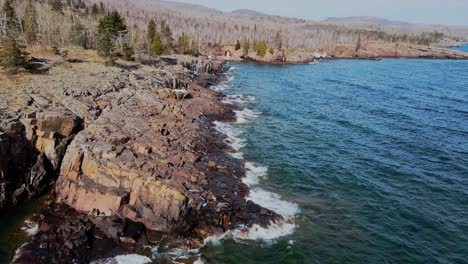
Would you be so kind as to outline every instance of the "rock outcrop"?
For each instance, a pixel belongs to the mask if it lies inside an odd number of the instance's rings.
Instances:
[[[57,109],[51,108],[38,113],[34,111],[29,113],[19,115],[19,118],[12,117],[8,113],[4,113],[2,120],[2,125],[0,131],[0,209],[13,206],[25,199],[44,193],[55,180],[63,157],[67,146],[73,138],[74,134],[79,130],[80,122],[79,118],[71,112],[64,109]]]
[[[16,106],[23,113],[29,113],[18,119],[17,125],[21,128],[21,138],[9,139],[5,153],[20,139],[31,143],[24,146],[35,150],[33,159],[45,159],[51,171],[59,175],[55,185],[55,202],[43,210],[37,219],[40,230],[31,243],[21,248],[14,263],[25,263],[32,260],[38,263],[88,261],[109,255],[99,253],[102,243],[118,252],[140,252],[149,244],[158,244],[164,236],[165,243],[181,248],[199,247],[205,238],[240,226],[247,227],[257,224],[267,226],[270,222],[280,220],[280,216],[245,199],[250,190],[242,182],[245,170],[242,162],[226,154],[229,147],[223,142],[223,136],[213,128],[212,121],[234,119],[233,107],[223,104],[221,95],[202,86],[216,83],[222,70],[220,62],[197,61],[190,57],[179,57],[175,65],[173,60],[149,65],[126,65],[120,68],[108,67],[92,63],[76,63],[51,68],[49,75],[38,76],[19,92],[5,97],[10,110],[18,102],[30,102]],[[9,155],[11,159],[1,163],[12,167],[24,161],[21,157]],[[41,182],[29,188],[36,190],[50,186]],[[41,172],[40,165],[29,167]]]

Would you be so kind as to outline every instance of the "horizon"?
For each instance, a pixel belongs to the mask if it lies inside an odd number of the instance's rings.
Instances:
[[[330,0],[325,3],[317,0],[310,0],[306,2],[303,0],[291,0],[287,2],[278,0],[270,0],[267,4],[262,0],[239,0],[234,2],[230,1],[208,0],[171,0],[176,2],[196,4],[226,12],[230,12],[240,9],[246,9],[270,15],[274,15],[305,19],[310,20],[324,20],[328,18],[359,17],[373,17],[385,19],[393,21],[414,23],[417,24],[437,24],[455,26],[468,26],[468,19],[466,19],[466,10],[468,10],[468,0],[447,0],[443,2],[436,0],[412,0],[410,1],[398,0],[387,1],[383,0],[356,0],[343,3],[339,0]]]

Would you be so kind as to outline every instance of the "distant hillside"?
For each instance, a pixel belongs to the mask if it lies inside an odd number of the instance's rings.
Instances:
[[[413,23],[409,23],[407,22],[390,20],[382,18],[369,16],[353,16],[349,17],[330,17],[323,21],[327,22],[331,22],[350,23],[367,23],[385,26],[407,26],[416,25]]]
[[[140,31],[131,36],[145,36],[145,31],[149,21],[154,18],[159,25],[163,21],[169,25],[175,41],[184,33],[190,37],[192,44],[202,50],[221,45],[234,44],[238,41],[249,40],[251,45],[257,40],[264,40],[268,47],[277,47],[303,49],[322,49],[333,48],[341,44],[356,44],[359,40],[363,43],[374,41],[403,42],[417,44],[424,44],[451,45],[468,40],[468,27],[457,27],[438,25],[411,24],[372,17],[331,18],[326,21],[316,21],[271,15],[248,9],[239,9],[228,13],[200,5],[163,0],[85,0],[88,7],[93,3],[98,4],[102,1],[109,10],[115,9],[125,16],[132,29]]]
[[[246,9],[238,9],[231,12],[231,13],[235,14],[251,16],[268,16],[267,14],[259,12],[254,10]]]

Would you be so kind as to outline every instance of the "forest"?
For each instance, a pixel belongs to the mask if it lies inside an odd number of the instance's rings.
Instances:
[[[223,12],[203,7],[153,0],[109,0],[105,1],[91,0],[2,0],[0,14],[0,63],[5,67],[25,64],[27,60],[26,46],[51,46],[57,55],[66,56],[66,47],[72,46],[87,49],[95,49],[111,63],[120,57],[128,60],[139,59],[146,54],[160,55],[175,53],[198,55],[225,45],[236,45],[236,50],[242,47],[244,51],[254,50],[261,56],[276,49],[329,49],[341,44],[358,44],[370,41],[403,42],[424,45],[436,44],[444,40],[460,41],[463,37],[454,35],[449,29],[445,32],[420,30],[397,32],[393,29],[344,25],[310,21],[299,19],[274,16],[253,16]]]

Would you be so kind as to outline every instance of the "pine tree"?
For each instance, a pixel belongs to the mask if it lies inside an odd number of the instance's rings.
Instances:
[[[115,60],[119,53],[114,51],[119,48],[120,50],[120,54],[125,57],[128,57],[130,47],[124,40],[127,34],[127,27],[124,18],[116,11],[112,11],[105,16],[100,18],[99,21],[97,33],[97,43],[96,47],[99,55],[103,56],[108,58],[108,64],[114,64]]]
[[[164,54],[165,50],[165,48],[162,42],[160,33],[158,32],[156,32],[152,42],[151,50],[157,55],[161,55]]]
[[[249,40],[246,38],[244,38],[243,43],[243,50],[244,54],[248,54],[249,53],[250,45]]]
[[[183,34],[179,37],[178,46],[178,53],[183,54],[192,54],[192,50],[190,44],[190,38],[185,33],[181,33]]]
[[[239,40],[238,39],[235,46],[235,50],[237,51],[241,49],[241,45]]]
[[[91,8],[91,13],[93,16],[97,16],[100,12],[98,5],[95,3],[94,3]]]
[[[5,32],[8,36],[12,36],[19,32],[19,28],[17,22],[17,17],[14,9],[12,5],[11,0],[5,0],[2,10],[5,15]]]
[[[122,58],[128,61],[132,61],[133,59],[134,51],[132,47],[127,43],[124,43],[122,49]]]
[[[99,12],[100,14],[104,14],[106,11],[105,7],[103,2],[100,2],[99,7]]]
[[[63,12],[63,8],[64,6],[62,1],[60,0],[50,0],[49,3],[49,4],[51,7],[53,11],[61,13]]]
[[[152,41],[155,37],[156,31],[156,24],[154,20],[152,19],[151,19],[148,25],[147,34],[148,40]]]
[[[80,47],[87,48],[87,38],[86,29],[84,25],[77,21],[71,26],[70,33],[70,40],[73,45],[82,46]]]
[[[28,68],[29,64],[29,59],[28,54],[25,50],[25,47],[21,45],[12,37],[6,37],[0,41],[0,66],[4,67],[11,70],[16,71],[20,68]]]
[[[356,51],[356,53],[360,50],[362,45],[361,40],[361,35],[359,35],[358,38],[356,45],[355,53]]]
[[[283,46],[282,41],[282,35],[281,31],[279,31],[276,33],[275,40],[276,48],[279,50],[281,50]]]
[[[263,41],[258,41],[257,44],[257,55],[261,57],[264,57],[266,55],[267,51],[267,47],[266,42],[262,40]]]
[[[258,42],[255,38],[253,41],[252,48],[253,46],[253,51],[256,52],[257,52],[258,44]]]
[[[166,50],[174,48],[173,47],[173,41],[172,32],[168,24],[166,24],[164,20],[161,22],[160,29],[161,27],[161,39],[166,49]]]
[[[26,9],[26,15],[24,21],[24,32],[26,39],[26,41],[30,44],[31,44],[37,41],[38,24],[37,21],[37,13],[35,8],[31,0],[30,0]]]

